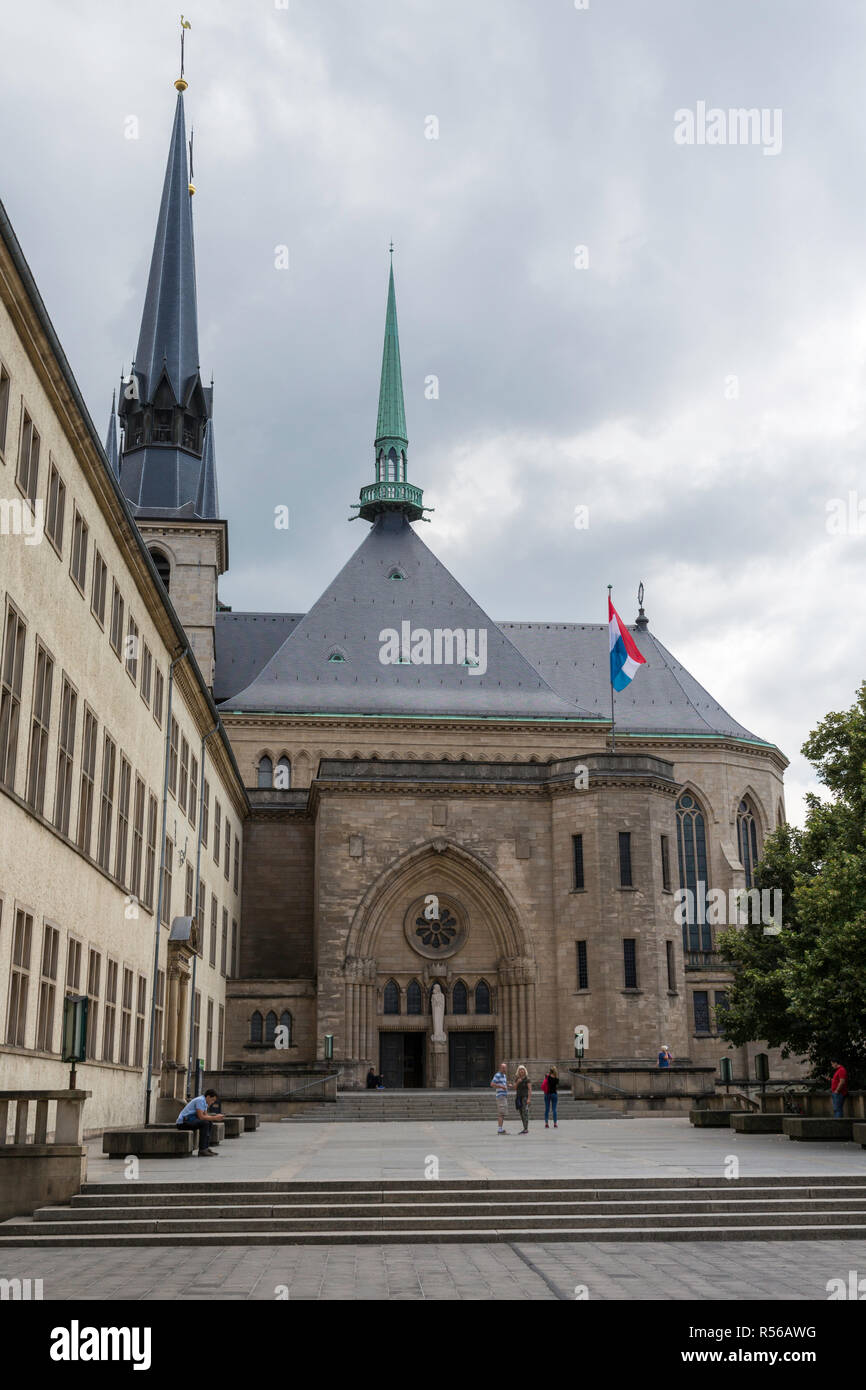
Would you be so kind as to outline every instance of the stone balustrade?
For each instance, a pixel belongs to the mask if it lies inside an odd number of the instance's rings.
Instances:
[[[82,1090],[0,1090],[0,1220],[17,1215],[29,1215],[39,1206],[53,1202],[63,1202],[79,1191],[86,1175],[86,1150],[83,1144],[84,1103],[92,1092]]]

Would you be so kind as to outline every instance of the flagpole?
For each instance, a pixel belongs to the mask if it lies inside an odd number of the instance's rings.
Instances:
[[[611,712],[612,734],[612,744],[611,751],[615,753],[615,720],[614,697],[614,688],[612,679],[609,672],[611,696]],[[610,609],[612,585],[608,585],[609,606],[608,625],[610,621]]]

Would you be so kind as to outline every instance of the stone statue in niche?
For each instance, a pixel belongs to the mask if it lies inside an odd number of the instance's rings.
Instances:
[[[433,1025],[432,1042],[442,1042],[446,1040],[444,1029],[445,998],[440,985],[436,981],[431,994],[431,1008],[433,1019]]]

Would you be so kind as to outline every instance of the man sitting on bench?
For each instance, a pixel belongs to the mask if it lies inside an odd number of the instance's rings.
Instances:
[[[191,1099],[179,1114],[176,1124],[179,1129],[188,1129],[198,1133],[198,1156],[216,1156],[210,1146],[212,1121],[225,1119],[223,1115],[209,1113],[208,1108],[209,1102],[217,1100],[216,1091],[208,1090],[204,1094]]]

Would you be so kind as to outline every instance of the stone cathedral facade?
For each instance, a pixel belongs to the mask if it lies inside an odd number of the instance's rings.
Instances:
[[[491,617],[437,558],[435,527],[425,539],[423,490],[410,480],[393,265],[390,273],[372,474],[354,507],[364,535],[309,612],[235,613],[219,602],[218,584],[227,567],[228,521],[219,514],[212,392],[199,375],[192,211],[181,80],[136,356],[101,458],[126,506],[113,528],[119,546],[129,548],[128,525],[136,529],[187,639],[186,659],[214,706],[218,736],[232,752],[222,777],[244,783],[231,794],[232,829],[226,841],[208,804],[183,849],[200,971],[225,975],[225,1034],[214,1046],[201,1021],[177,1019],[177,1035],[195,1040],[208,1072],[232,1067],[297,1073],[326,1061],[345,1087],[361,1086],[371,1066],[390,1087],[486,1086],[497,1062],[570,1065],[576,1025],[587,1029],[589,1060],[649,1064],[665,1043],[678,1060],[713,1066],[730,1054],[738,1077],[751,1071],[751,1047],[731,1052],[721,1033],[731,976],[717,950],[717,928],[703,903],[703,888],[750,889],[764,839],[784,818],[784,754],[729,715],[660,642],[641,607],[630,630],[647,663],[617,700],[616,744],[612,746],[607,624],[521,622]],[[222,923],[214,925],[210,887],[230,880],[240,899]],[[430,996],[438,985],[446,1000],[443,1031],[434,1035]],[[683,922],[682,888],[694,893],[695,908]],[[497,580],[491,575],[484,600],[494,610]]]

